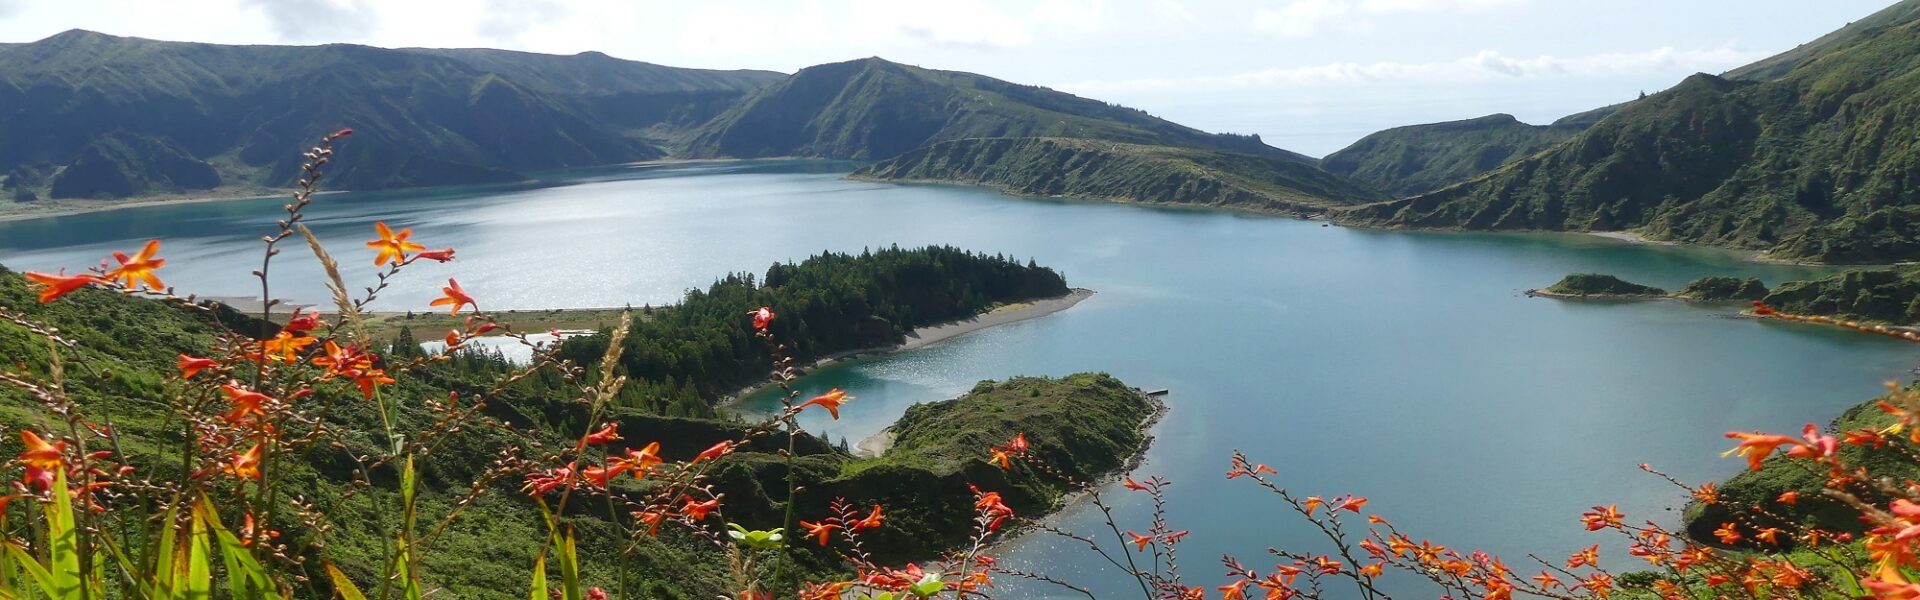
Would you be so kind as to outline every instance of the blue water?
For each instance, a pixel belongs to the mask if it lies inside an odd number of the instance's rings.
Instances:
[[[1821,269],[1758,264],[1720,250],[1632,245],[1588,236],[1379,232],[1252,215],[1006,197],[979,189],[846,182],[831,165],[774,162],[605,169],[531,185],[328,195],[317,202],[308,221],[357,277],[370,277],[372,220],[413,228],[424,244],[458,247],[460,261],[418,268],[382,297],[381,310],[424,309],[447,276],[454,276],[489,309],[664,304],[728,271],[762,272],[771,262],[884,245],[947,244],[1035,259],[1098,293],[1070,311],[967,335],[921,350],[827,366],[802,382],[808,390],[845,387],[858,397],[835,423],[810,414],[812,427],[855,442],[887,425],[909,404],[953,397],[982,379],[1106,370],[1137,386],[1173,390],[1142,472],[1173,478],[1171,520],[1194,534],[1183,547],[1183,570],[1195,584],[1221,584],[1217,556],[1232,551],[1263,571],[1267,546],[1319,548],[1307,530],[1251,485],[1222,478],[1235,448],[1279,469],[1281,482],[1304,495],[1362,494],[1406,532],[1462,548],[1485,548],[1523,566],[1528,551],[1551,557],[1614,538],[1583,532],[1576,516],[1596,503],[1617,503],[1633,518],[1673,523],[1685,493],[1637,470],[1643,461],[1695,482],[1731,475],[1740,464],[1718,456],[1728,429],[1788,430],[1810,421],[1824,422],[1914,367],[1920,346],[1833,330],[1730,318],[1733,309],[1668,302],[1563,302],[1522,295],[1577,270],[1606,272],[1665,288],[1708,274],[1759,276],[1769,283],[1820,275]],[[280,199],[142,208],[0,224],[0,262],[14,268],[82,267],[153,236],[164,239],[168,283],[211,296],[258,293],[247,278]],[[1057,573],[1108,596],[1127,594],[1130,586],[1073,545],[1034,536],[1009,545],[1005,565]],[[294,244],[275,268],[275,295],[306,303],[325,303],[313,260]],[[1120,493],[1121,517],[1144,529],[1143,499]],[[1041,597],[1054,592],[1003,580],[1003,597]],[[1087,529],[1091,511],[1077,506],[1054,519]],[[1614,544],[1610,564],[1632,567]]]

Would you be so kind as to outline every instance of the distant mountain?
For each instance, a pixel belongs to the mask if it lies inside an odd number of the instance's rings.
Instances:
[[[297,150],[323,133],[345,126],[355,127],[354,152],[337,163],[330,183],[336,188],[354,189],[514,180],[528,170],[604,164],[661,157],[661,129],[688,128],[747,92],[781,77],[769,72],[677,69],[595,55],[555,56],[480,50],[394,50],[351,45],[295,46],[236,46],[156,41],[73,30],[33,43],[0,46],[0,182],[15,197],[118,197],[239,186],[288,187],[298,171]]]
[[[1806,47],[1730,72],[1733,78],[1699,74],[1666,91],[1632,102],[1566,141],[1461,184],[1411,198],[1359,208],[1342,217],[1355,223],[1386,226],[1523,230],[1634,230],[1653,238],[1768,250],[1777,257],[1851,263],[1920,259],[1920,121],[1920,37],[1920,2],[1910,0],[1896,5]]]
[[[1591,124],[1580,122],[1539,126],[1524,123],[1507,114],[1496,114],[1474,119],[1394,128],[1372,134],[1337,152],[1327,155],[1320,163],[1326,170],[1365,182],[1397,196],[1409,196],[1427,192],[1466,180],[1500,166],[1512,159],[1533,154],[1571,137]]]
[[[808,67],[785,80],[759,90],[697,131],[687,149],[690,156],[743,158],[793,156],[862,160],[883,160],[931,143],[970,138],[1013,137],[1059,137],[1208,149],[1312,161],[1308,158],[1268,146],[1257,137],[1207,133],[1151,116],[1145,112],[1035,86],[1021,85],[970,73],[931,70],[870,58]]]
[[[1308,162],[1280,156],[1262,156],[1212,150],[1065,138],[975,138],[935,143],[856,171],[852,177],[901,181],[935,181],[983,185],[1020,195],[1061,196],[1133,202],[1179,204],[1256,210],[1301,215],[1319,214],[1331,206],[1381,199],[1380,193],[1318,168]]]

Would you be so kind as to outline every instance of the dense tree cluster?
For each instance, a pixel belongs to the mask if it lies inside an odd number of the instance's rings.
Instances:
[[[637,321],[622,356],[621,365],[631,381],[623,395],[628,405],[676,416],[705,416],[716,399],[765,377],[771,359],[768,347],[752,337],[745,308],[768,306],[779,314],[771,329],[801,363],[841,352],[896,344],[913,328],[971,317],[1000,304],[1060,295],[1068,291],[1064,278],[1053,270],[1000,255],[985,255],[946,246],[905,249],[896,246],[854,255],[827,252],[796,264],[774,264],[761,280],[750,274],[733,274],[702,290],[690,290],[679,305],[654,311],[650,318]],[[603,355],[609,338],[605,333],[569,340],[561,350],[564,356],[588,365]]]

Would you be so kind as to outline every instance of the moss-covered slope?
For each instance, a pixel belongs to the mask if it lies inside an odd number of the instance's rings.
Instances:
[[[1381,198],[1379,193],[1302,162],[1288,159],[1210,150],[1068,138],[1018,138],[998,137],[957,140],[930,145],[856,171],[853,177],[900,181],[936,181],[991,186],[1007,193],[1231,208],[1302,214],[1315,214],[1329,207]]]

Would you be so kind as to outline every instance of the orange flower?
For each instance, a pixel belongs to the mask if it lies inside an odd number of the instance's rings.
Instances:
[[[1011,454],[1023,454],[1027,452],[1029,448],[1029,444],[1023,432],[1015,435],[1005,447]]]
[[[83,275],[67,276],[63,274],[48,274],[36,272],[26,272],[25,276],[30,280],[42,286],[39,301],[43,303],[49,303],[60,297],[91,284],[103,282],[93,275]]]
[[[1253,476],[1261,474],[1277,474],[1277,471],[1266,465],[1261,464],[1242,469],[1238,467],[1227,472],[1226,479],[1233,479],[1246,476]]]
[[[816,523],[802,520],[798,522],[800,526],[806,530],[806,537],[814,537],[821,546],[826,546],[829,542],[831,534],[833,530],[839,528],[839,525],[828,522],[826,523]]]
[[[234,455],[225,471],[241,479],[257,479],[261,478],[260,464],[263,453],[263,444],[256,443],[252,448],[245,453]]]
[[[1350,495],[1336,500],[1336,505],[1333,510],[1346,510],[1350,512],[1357,513],[1367,504],[1368,498],[1353,496]]]
[[[1725,456],[1739,455],[1747,458],[1750,470],[1756,471],[1760,470],[1762,461],[1774,452],[1781,445],[1797,444],[1795,440],[1785,436],[1756,433],[1734,432],[1729,432],[1724,435],[1732,439],[1740,440],[1736,447],[1722,454]]]
[[[1148,487],[1139,483],[1129,476],[1123,478],[1123,487],[1130,490],[1141,491],[1149,491]]]
[[[1361,575],[1370,578],[1375,578],[1381,576],[1383,572],[1384,565],[1379,563],[1374,563],[1360,568],[1357,572]]]
[[[222,385],[221,390],[222,394],[226,396],[233,408],[226,414],[222,418],[231,423],[239,423],[251,420],[252,416],[265,416],[265,412],[261,405],[274,401],[272,398],[261,393],[231,385]]]
[[[436,306],[451,305],[451,314],[457,315],[462,307],[470,305],[478,312],[477,302],[469,295],[464,290],[454,279],[450,278],[447,286],[443,288],[443,297],[433,300],[429,306]]]
[[[1739,532],[1737,526],[1731,522],[1725,522],[1720,525],[1720,527],[1713,532],[1720,543],[1730,545],[1738,542],[1743,537]]]
[[[282,362],[293,362],[297,354],[305,348],[317,342],[316,338],[309,336],[301,336],[291,332],[282,330],[273,338],[263,341],[261,353],[259,358],[263,360],[276,360]]]
[[[769,327],[770,323],[776,316],[774,312],[768,307],[761,307],[753,311],[749,311],[748,315],[752,318],[752,325],[754,329],[764,331]]]
[[[1783,504],[1792,505],[1797,504],[1798,498],[1798,492],[1790,490],[1782,493],[1776,498],[1776,501]]]
[[[438,261],[443,263],[448,262],[454,259],[455,250],[451,247],[438,250],[431,250],[419,252],[414,258],[416,260],[422,259]]]
[[[1587,565],[1597,565],[1599,558],[1599,549],[1598,545],[1594,545],[1570,555],[1566,563],[1566,568],[1571,569]]]
[[[375,227],[381,239],[366,242],[366,246],[377,249],[378,253],[374,261],[375,266],[383,265],[389,262],[401,262],[405,260],[406,253],[424,250],[425,246],[408,240],[412,232],[410,228],[404,229],[397,233],[393,232],[384,222],[376,222]]]
[[[121,280],[124,286],[131,289],[143,284],[147,289],[159,290],[164,289],[164,285],[152,272],[164,266],[166,260],[153,257],[161,245],[159,240],[150,240],[135,256],[129,257],[121,252],[114,252],[113,256],[120,265],[104,274],[107,280]]]
[[[310,331],[320,326],[319,318],[317,314],[305,313],[303,308],[296,308],[294,312],[290,317],[288,323],[282,326],[282,331],[289,331],[298,333]]]
[[[362,392],[364,398],[373,399],[377,386],[393,384],[397,381],[390,377],[381,369],[366,369],[355,372],[352,383]]]
[[[642,511],[634,513],[635,518],[640,522],[648,526],[647,531],[649,535],[657,535],[658,532],[667,515],[663,512],[657,511]]]
[[[1217,587],[1221,592],[1221,600],[1246,600],[1244,588],[1250,583],[1250,580],[1244,579],[1240,579],[1230,584]]]
[[[1136,551],[1144,551],[1154,540],[1153,536],[1140,534],[1129,530],[1125,535],[1129,538],[1128,542],[1136,547]]]
[[[542,472],[531,473],[526,476],[527,481],[522,490],[532,496],[539,496],[561,487],[568,486],[576,472],[576,466],[573,462],[566,466]]]
[[[212,359],[194,357],[186,354],[180,354],[178,357],[178,368],[182,373],[182,378],[191,378],[201,371],[206,369],[218,367],[220,363]]]
[[[581,446],[590,445],[601,445],[624,439],[618,433],[617,429],[619,424],[616,422],[609,422],[598,430],[587,435],[581,441]]]
[[[855,531],[859,531],[881,527],[884,521],[881,505],[877,504],[873,506],[869,515],[859,520],[853,522],[851,527]]]
[[[844,403],[854,399],[839,388],[834,388],[826,393],[817,396],[801,404],[800,408],[817,405],[823,407],[829,412],[833,419],[837,420],[839,407]]]
[[[712,460],[716,460],[729,454],[733,451],[734,443],[730,441],[722,441],[707,449],[698,454],[689,464],[690,465]]]
[[[1317,496],[1308,496],[1302,503],[1303,509],[1306,515],[1311,516],[1321,506],[1325,504],[1325,500]]]
[[[722,501],[718,498],[713,498],[703,502],[697,502],[688,496],[683,496],[685,504],[681,512],[689,518],[696,521],[705,520],[709,513],[720,508]]]
[[[1596,506],[1590,511],[1583,514],[1581,519],[1589,532],[1607,528],[1621,527],[1623,515],[1618,511],[1616,504],[1607,506]]]
[[[631,472],[636,479],[644,478],[654,467],[663,461],[658,455],[661,445],[657,442],[652,442],[639,451],[629,449],[624,457],[609,458],[609,467],[615,469],[615,474],[622,472]]]
[[[800,600],[840,600],[845,590],[854,583],[850,581],[823,583],[810,583],[802,587],[799,593]]]
[[[1777,538],[1782,531],[1778,528],[1772,527],[1766,527],[1758,530],[1755,535],[1755,539],[1759,540],[1772,545],[1778,545],[1779,542]]]
[[[24,448],[17,458],[26,468],[26,479],[44,490],[51,487],[57,471],[63,467],[66,442],[62,441],[49,442],[31,430],[21,429],[20,434]]]
[[[1555,588],[1564,586],[1563,582],[1548,572],[1542,571],[1540,574],[1530,578],[1539,584],[1542,590],[1551,590]]]
[[[995,448],[991,452],[989,462],[993,463],[1006,470],[1010,470],[1012,465],[1009,454],[1003,450]]]

